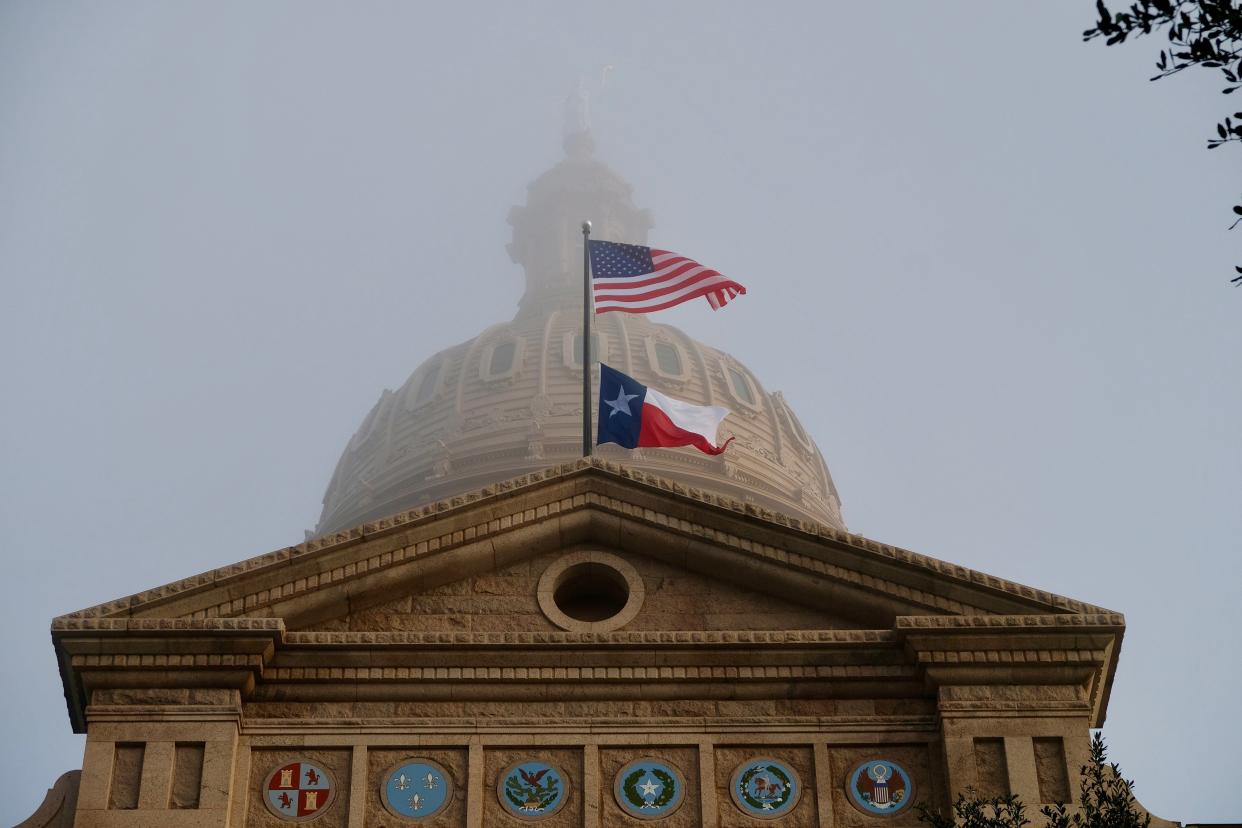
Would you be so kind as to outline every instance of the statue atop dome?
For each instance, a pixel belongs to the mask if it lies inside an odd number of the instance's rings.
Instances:
[[[591,128],[589,106],[589,93],[586,87],[585,76],[580,76],[576,89],[566,98],[564,112],[564,135],[568,136],[576,133],[589,132]]]

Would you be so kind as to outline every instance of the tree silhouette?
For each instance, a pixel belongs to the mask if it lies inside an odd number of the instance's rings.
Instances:
[[[1156,63],[1157,73],[1151,80],[1160,80],[1193,67],[1218,70],[1225,82],[1223,94],[1233,94],[1242,84],[1242,5],[1232,0],[1136,0],[1125,11],[1111,12],[1103,0],[1097,0],[1098,22],[1082,34],[1085,41],[1101,38],[1110,46],[1125,42],[1128,38],[1165,30],[1170,46],[1161,50]],[[1228,143],[1242,141],[1242,112],[1235,112],[1216,125],[1215,136],[1208,139],[1207,146],[1211,150]],[[1242,204],[1232,208],[1236,218],[1230,229],[1242,221]],[[1242,267],[1234,266],[1237,273],[1230,281],[1242,286]]]
[[[1080,769],[1080,803],[1074,808],[1061,803],[1042,808],[1041,812],[1046,819],[1046,828],[1148,828],[1152,817],[1137,804],[1132,792],[1134,782],[1123,778],[1117,763],[1107,763],[1106,746],[1101,734],[1097,732],[1091,743],[1089,763]],[[960,792],[950,815],[931,809],[922,802],[915,806],[919,821],[933,828],[1022,828],[1030,823],[1025,814],[1025,806],[1017,795],[981,799],[972,788],[964,796]]]

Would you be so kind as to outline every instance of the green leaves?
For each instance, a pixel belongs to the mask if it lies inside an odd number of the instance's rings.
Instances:
[[[1226,82],[1221,94],[1230,95],[1242,86],[1242,5],[1233,0],[1137,0],[1122,11],[1112,12],[1104,0],[1096,0],[1097,24],[1083,33],[1084,41],[1102,37],[1108,46],[1123,42],[1131,35],[1146,35],[1164,27],[1171,47],[1160,51],[1156,64],[1158,72],[1151,80],[1157,80],[1193,67],[1219,70]],[[1227,118],[1216,126],[1216,137],[1207,140],[1207,149],[1215,149],[1224,144],[1242,140],[1242,129]],[[1242,120],[1242,113],[1235,113],[1233,117]],[[1231,282],[1242,284],[1236,276]]]
[[[1106,746],[1100,734],[1096,732],[1091,744],[1089,763],[1080,770],[1080,806],[1072,812],[1063,802],[1040,809],[1046,820],[1046,828],[1148,828],[1152,817],[1139,807],[1132,794],[1133,783],[1122,776],[1118,765],[1106,763]],[[1018,796],[978,798],[973,789],[968,789],[967,796],[959,793],[950,816],[931,810],[922,802],[915,806],[920,821],[934,828],[1021,828],[1031,822],[1025,816],[1024,805]],[[1236,267],[1237,272],[1242,275],[1242,267]]]

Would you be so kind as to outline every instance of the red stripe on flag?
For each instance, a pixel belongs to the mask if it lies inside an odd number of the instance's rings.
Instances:
[[[692,446],[709,455],[720,455],[733,440],[732,436],[719,447],[713,445],[702,435],[685,430],[674,424],[665,412],[654,405],[644,404],[641,413],[641,427],[637,445],[641,447],[669,447]]]
[[[598,303],[596,309],[597,313],[613,311],[632,313],[646,313],[661,310],[675,306],[689,300],[712,293],[716,289],[716,285],[708,285],[684,295],[679,296],[669,301],[656,304],[630,304],[617,300],[612,300],[606,303]],[[745,293],[745,289],[741,288],[739,293]]]

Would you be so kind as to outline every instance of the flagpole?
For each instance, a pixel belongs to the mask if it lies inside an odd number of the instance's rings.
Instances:
[[[583,428],[582,432],[583,448],[583,457],[588,459],[592,454],[593,443],[591,435],[591,365],[590,358],[591,331],[590,327],[591,307],[589,239],[592,226],[590,220],[582,222],[581,228],[584,242],[583,253],[583,336],[582,343],[583,395]]]

